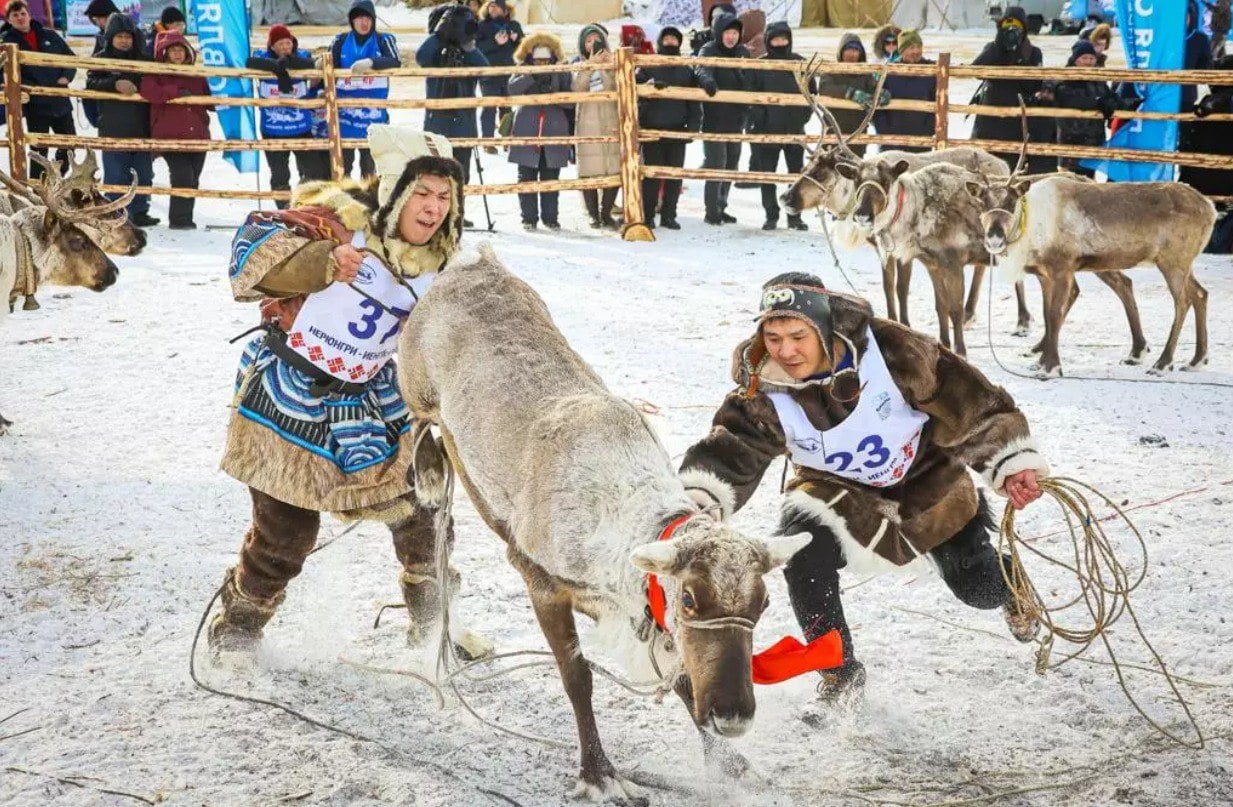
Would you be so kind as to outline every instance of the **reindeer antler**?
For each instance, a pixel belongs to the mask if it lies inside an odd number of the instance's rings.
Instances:
[[[879,72],[879,78],[873,94],[873,101],[861,123],[850,133],[845,135],[835,117],[828,107],[817,100],[809,90],[809,83],[821,69],[822,61],[816,53],[810,60],[805,71],[798,75],[797,80],[799,89],[808,101],[812,110],[822,123],[822,134],[818,144],[820,148],[828,127],[833,130],[836,136],[838,147],[847,157],[855,161],[860,161],[861,157],[850,147],[849,138],[865,130],[872,120],[878,108],[878,103],[888,74],[884,66]]]
[[[138,179],[135,171],[130,170],[132,181],[130,189],[116,199],[98,204],[89,204],[78,207],[67,207],[64,202],[72,188],[69,184],[59,173],[59,166],[42,156],[32,152],[29,157],[44,168],[43,182],[34,188],[37,198],[36,203],[46,207],[56,216],[72,223],[90,223],[96,226],[122,223],[125,217],[110,217],[111,214],[126,207],[136,193]]]
[[[1029,134],[1028,117],[1026,113],[1026,103],[1021,93],[1017,96],[1020,108],[1022,142],[1019,156],[1015,167],[1007,180],[1007,185],[1009,188],[1010,183],[1021,174],[1026,162],[1029,139]]]
[[[65,184],[72,189],[78,189],[90,195],[96,182],[98,167],[93,151],[86,148],[84,157],[80,162],[72,161],[70,156],[70,168],[65,179]]]
[[[0,184],[2,184],[12,192],[37,206],[43,205],[40,198],[33,192],[29,186],[15,179],[6,172],[0,171]]]

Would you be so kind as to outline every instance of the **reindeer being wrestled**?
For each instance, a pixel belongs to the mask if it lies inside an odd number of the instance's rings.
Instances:
[[[44,168],[44,177],[56,177],[60,185],[54,192],[67,209],[79,209],[106,204],[108,200],[97,187],[98,166],[92,151],[86,149],[86,156],[79,162],[71,162],[68,174],[59,180],[59,166],[34,151],[28,156]],[[146,232],[131,223],[123,207],[109,215],[78,222],[79,228],[107,254],[115,256],[137,256],[147,244]],[[10,185],[8,190],[0,191],[0,215],[10,215],[24,208],[43,204],[39,197],[27,188],[12,189]],[[27,295],[22,310],[36,310],[40,307],[33,295]]]
[[[119,270],[106,254],[86,234],[80,225],[105,221],[127,205],[135,192],[135,186],[118,199],[102,204],[71,208],[66,205],[63,187],[52,174],[47,181],[34,189],[38,204],[23,207],[9,216],[0,216],[0,301],[10,302],[21,294],[32,294],[40,284],[75,285],[101,292],[116,282]],[[0,171],[0,182],[15,193],[25,196],[28,192],[25,186]],[[9,306],[0,304],[0,322],[9,316]],[[12,424],[0,416],[0,435]]]
[[[506,542],[508,557],[524,578],[536,616],[552,650],[575,715],[581,748],[579,796],[640,802],[635,786],[620,777],[602,748],[592,704],[592,671],[580,650],[574,611],[588,615],[643,649],[664,672],[663,686],[679,694],[701,734],[705,755],[733,775],[743,775],[749,764],[723,742],[747,731],[756,710],[751,677],[752,631],[769,602],[762,575],[783,564],[811,539],[808,534],[752,540],[716,520],[692,500],[661,443],[634,405],[612,394],[556,328],[542,299],[525,283],[511,275],[484,246],[478,262],[450,265],[415,306],[399,343],[399,384],[414,414],[439,425],[449,459],[481,517]],[[661,644],[646,615],[655,611],[648,574],[656,576],[665,593],[660,608],[671,631],[670,642]],[[416,495],[441,486],[427,484],[417,465]]]

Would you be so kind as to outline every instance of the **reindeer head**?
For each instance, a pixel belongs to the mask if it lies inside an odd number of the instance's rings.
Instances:
[[[798,87],[821,125],[821,136],[800,176],[780,197],[780,202],[790,214],[798,214],[802,211],[821,207],[833,213],[839,214],[848,208],[854,186],[845,179],[838,169],[841,164],[862,162],[850,146],[847,139],[866,128],[876,112],[876,103],[868,110],[864,119],[852,133],[845,135],[831,111],[818,101],[811,89],[811,84],[821,69],[821,60],[815,56],[797,76]],[[836,143],[827,146],[823,141],[828,128],[835,133]],[[874,98],[880,95],[886,76],[885,72],[880,76]]]
[[[756,711],[751,678],[752,630],[770,602],[762,576],[778,567],[810,541],[809,533],[760,540],[750,539],[703,514],[689,519],[669,540],[643,545],[634,550],[630,560],[638,569],[658,576],[668,597],[667,607],[691,696],[691,713],[697,725],[725,736],[739,736],[747,730]]]
[[[43,182],[31,189],[0,171],[0,182],[32,205],[17,212],[14,217],[19,220],[21,229],[30,246],[33,260],[41,281],[62,285],[75,285],[101,291],[114,284],[118,276],[118,268],[82,229],[81,225],[109,226],[118,211],[122,211],[134,195],[137,181],[135,175],[131,189],[116,200],[73,208],[67,204],[68,192],[56,166],[38,155],[31,155],[41,161],[47,171]]]
[[[852,218],[853,223],[862,228],[871,229],[877,217],[892,204],[891,194],[895,181],[909,169],[908,161],[900,160],[891,165],[877,158],[854,164],[848,163],[839,164],[838,171],[849,181],[855,185]]]
[[[137,256],[148,243],[145,232],[131,223],[123,207],[110,214],[77,221],[78,226],[108,255]],[[87,149],[81,162],[71,162],[67,175],[58,180],[59,186],[51,191],[62,197],[66,208],[73,210],[83,210],[102,207],[110,201],[97,188],[98,167],[93,152]],[[41,155],[32,152],[30,158],[44,167],[44,177],[50,178],[59,176],[58,165],[53,170],[53,164]]]
[[[980,218],[984,236],[985,246],[990,255],[1002,255],[1018,236],[1021,201],[1030,187],[1030,179],[1012,177],[1005,181],[970,181],[966,183],[967,190],[977,201],[982,212]]]

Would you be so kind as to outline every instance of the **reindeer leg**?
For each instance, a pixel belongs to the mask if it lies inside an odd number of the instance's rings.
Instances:
[[[747,758],[735,750],[727,739],[701,726],[695,725],[698,730],[703,747],[704,759],[707,765],[716,768],[731,779],[743,779],[752,775],[757,776]],[[691,681],[685,676],[680,676],[674,687],[674,691],[692,714],[693,695]]]
[[[935,302],[935,310],[938,320],[939,340],[945,348],[951,348],[951,343],[949,317],[949,304],[947,298],[947,286],[945,272],[933,263],[926,263],[926,268],[930,276],[933,286]]]
[[[1200,285],[1194,277],[1190,276],[1188,280],[1189,298],[1195,312],[1196,342],[1195,354],[1188,366],[1182,369],[1193,369],[1207,365],[1208,340],[1207,325],[1207,303],[1208,293],[1205,288]]]
[[[910,327],[908,312],[908,300],[913,267],[913,260],[897,261],[897,270],[898,276],[896,289],[899,301],[899,322],[906,327]]]
[[[887,319],[894,321],[899,321],[896,303],[896,278],[895,274],[896,264],[896,259],[889,255],[883,258],[882,271],[882,279],[887,308]]]
[[[1059,332],[1062,325],[1068,316],[1080,293],[1077,283],[1072,282],[1070,294],[1057,326]],[[1030,351],[1029,355],[1034,355],[1042,352],[1046,343],[1045,337],[1042,338]]]
[[[954,334],[954,351],[961,356],[966,356],[966,350],[964,330],[964,273],[962,263],[946,272],[946,293],[949,322]]]
[[[0,437],[8,433],[8,429],[13,425],[13,422],[8,420],[1,415],[0,416]]]
[[[1044,300],[1045,335],[1042,341],[1039,377],[1044,378],[1060,376],[1061,372],[1059,349],[1060,330],[1071,295],[1071,287],[1074,283],[1073,274],[1064,274],[1058,279],[1042,274],[1040,278]]]
[[[964,322],[965,326],[971,325],[975,322],[980,295],[987,268],[985,264],[974,264],[972,280],[964,310]]]
[[[1015,288],[1018,312],[1018,317],[1016,329],[1012,333],[1013,336],[1022,337],[1028,336],[1030,332],[1031,320],[1030,312],[1027,307],[1024,281],[1021,279],[1015,282]]]
[[[1174,302],[1174,318],[1166,344],[1158,360],[1149,371],[1150,374],[1159,375],[1171,369],[1176,345],[1187,314],[1191,305],[1189,294],[1190,269],[1188,264],[1178,265],[1158,259],[1158,265],[1163,275]]]
[[[1113,291],[1122,304],[1126,314],[1132,337],[1131,353],[1121,363],[1129,365],[1136,365],[1140,363],[1147,349],[1147,344],[1143,332],[1139,313],[1133,291],[1133,284],[1131,279],[1119,271],[1096,273],[1096,277]]]
[[[537,619],[555,657],[564,688],[574,710],[581,749],[581,764],[578,784],[573,794],[575,798],[598,801],[613,801],[620,804],[645,806],[648,802],[636,785],[620,778],[602,747],[592,705],[592,674],[581,654],[571,600],[568,592],[552,583],[541,571],[524,568],[528,565],[520,562],[517,566],[524,576]]]

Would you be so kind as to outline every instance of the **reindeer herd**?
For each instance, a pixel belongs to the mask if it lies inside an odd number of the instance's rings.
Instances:
[[[818,144],[801,175],[780,198],[789,212],[820,208],[848,224],[883,254],[883,283],[889,317],[908,326],[907,297],[913,259],[922,261],[933,283],[940,342],[964,355],[964,326],[973,321],[986,268],[996,260],[1000,274],[1015,280],[1019,314],[1016,335],[1027,335],[1030,323],[1022,277],[1028,273],[1040,280],[1045,334],[1030,352],[1040,356],[1037,368],[1040,378],[1061,375],[1058,333],[1080,292],[1074,275],[1091,271],[1118,296],[1129,322],[1133,343],[1125,363],[1139,364],[1147,348],[1131,281],[1123,271],[1152,263],[1160,269],[1174,302],[1174,316],[1165,346],[1149,373],[1160,374],[1172,368],[1175,347],[1188,312],[1195,312],[1196,350],[1187,368],[1198,368],[1207,362],[1206,290],[1193,277],[1193,263],[1209,241],[1216,218],[1214,205],[1194,188],[1174,182],[1098,184],[1073,174],[1022,175],[1027,149],[1026,118],[1018,164],[1012,172],[1000,158],[971,147],[950,148],[923,154],[889,151],[863,158],[854,152],[831,113],[808,92],[808,80],[819,67],[812,65],[800,76],[802,91],[825,131],[835,132],[835,145]],[[971,288],[964,303],[964,269],[974,266]],[[871,108],[856,132],[867,126],[876,108]]]

